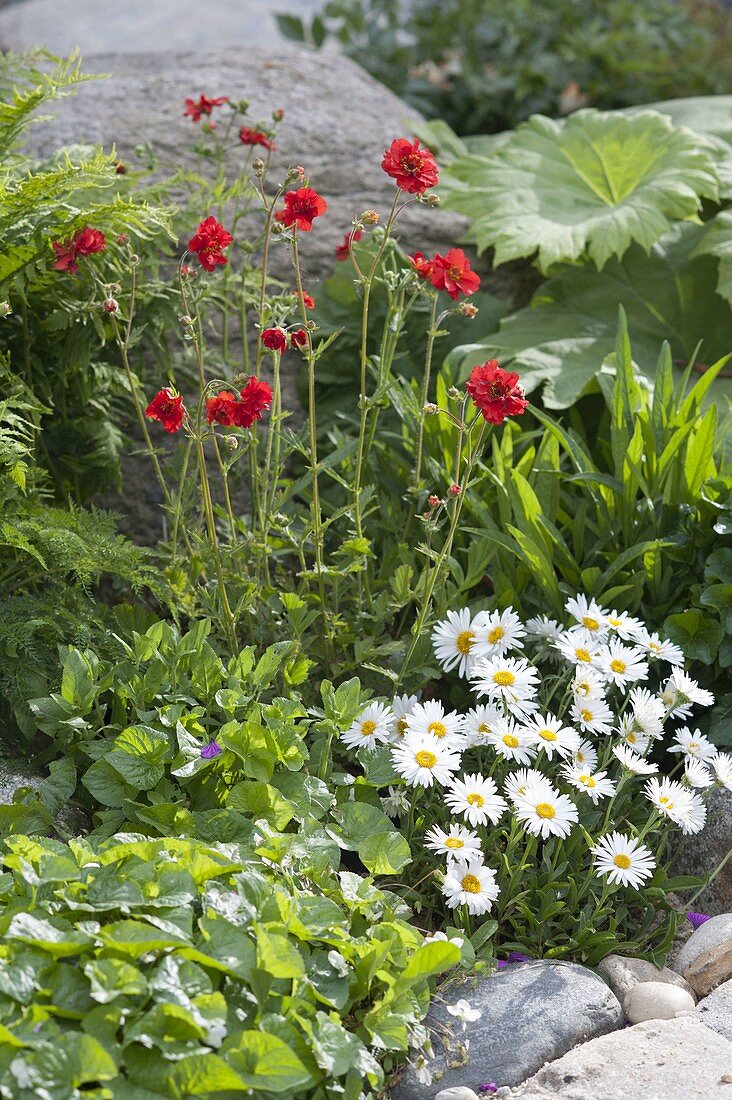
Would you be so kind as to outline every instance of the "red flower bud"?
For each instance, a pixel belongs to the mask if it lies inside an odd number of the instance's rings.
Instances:
[[[306,346],[308,341],[307,331],[301,328],[290,332],[290,339],[293,346],[302,347]]]

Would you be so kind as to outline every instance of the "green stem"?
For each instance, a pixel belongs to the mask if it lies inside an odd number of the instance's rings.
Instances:
[[[233,656],[237,651],[237,645],[235,624],[228,600],[224,578],[224,573],[217,536],[213,506],[208,479],[203,443],[200,437],[196,437],[196,444],[200,475],[201,488],[209,538],[214,558],[219,590],[219,594],[225,631]]]
[[[421,474],[423,455],[424,429],[426,415],[425,411],[429,390],[434,342],[435,336],[438,297],[435,293],[432,298],[422,386],[420,397],[420,415],[417,440],[414,479],[414,489],[419,492],[421,481]]]

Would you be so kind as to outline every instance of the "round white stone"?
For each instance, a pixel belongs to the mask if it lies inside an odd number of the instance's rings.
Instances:
[[[642,982],[630,989],[623,1000],[623,1010],[628,1020],[633,1024],[655,1019],[673,1019],[679,1013],[693,1010],[695,1006],[694,998],[686,991],[676,986],[662,982]]]
[[[437,1093],[434,1100],[479,1100],[478,1096],[471,1088],[463,1086],[456,1086],[444,1089]]]

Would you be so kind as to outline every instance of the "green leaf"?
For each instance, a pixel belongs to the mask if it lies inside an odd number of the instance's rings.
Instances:
[[[242,1033],[237,1045],[228,1049],[226,1053],[227,1060],[240,1076],[245,1085],[263,1092],[295,1094],[296,1090],[314,1082],[312,1075],[290,1047],[280,1039],[268,1033],[259,1031],[247,1031]]]
[[[398,977],[398,981],[411,983],[422,980],[444,971],[456,965],[460,961],[461,955],[460,948],[454,944],[442,941],[437,941],[423,944],[414,951],[409,960],[405,969]]]
[[[647,251],[670,226],[671,220],[693,218],[700,209],[702,197],[717,199],[718,187],[713,161],[693,136],[654,111],[637,112],[630,116],[590,109],[577,111],[565,121],[536,116],[518,127],[509,141],[487,157],[468,156],[447,167],[442,180],[449,186],[445,205],[473,218],[471,234],[482,250],[494,247],[496,264],[538,253],[538,265],[544,272],[557,262],[578,260],[587,253],[600,269],[613,255],[620,260],[633,242]]]
[[[706,664],[712,664],[717,654],[723,635],[722,627],[719,622],[709,617],[709,614],[697,609],[691,609],[679,614],[670,615],[664,622],[664,631],[668,638],[682,648],[687,659],[700,661]]]

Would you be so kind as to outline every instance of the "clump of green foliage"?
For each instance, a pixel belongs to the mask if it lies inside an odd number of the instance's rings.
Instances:
[[[336,39],[349,56],[428,117],[444,119],[460,134],[491,133],[509,129],[532,114],[563,115],[582,105],[614,108],[679,96],[705,95],[728,91],[730,74],[730,20],[716,3],[657,0],[544,0],[541,4],[520,0],[509,4],[486,0],[329,0],[310,22],[289,14],[279,16],[280,28],[290,37],[320,47],[328,37]]]

